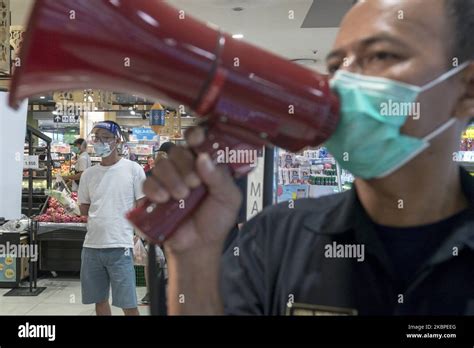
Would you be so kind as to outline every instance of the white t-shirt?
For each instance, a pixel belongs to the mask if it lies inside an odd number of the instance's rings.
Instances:
[[[91,167],[91,160],[89,154],[86,152],[82,152],[84,153],[80,154],[76,162],[75,167],[75,173],[84,172],[90,167]],[[79,185],[76,184],[76,181],[73,181],[72,186],[72,191],[77,192]]]
[[[93,248],[133,248],[133,227],[125,217],[126,213],[134,207],[135,201],[144,197],[142,186],[146,177],[143,169],[139,164],[123,158],[112,166],[97,165],[89,168],[82,174],[79,187],[78,198],[79,204],[90,204],[88,218],[87,233],[85,238],[84,247]]]

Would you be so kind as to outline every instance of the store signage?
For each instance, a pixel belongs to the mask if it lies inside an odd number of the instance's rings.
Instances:
[[[53,117],[55,123],[79,123],[79,116],[77,115],[54,115],[54,119]]]
[[[165,126],[165,119],[166,111],[163,109],[152,109],[150,112],[150,125],[153,126]]]
[[[263,194],[264,172],[264,150],[262,156],[257,158],[257,164],[254,170],[248,174],[247,179],[247,212],[246,216],[248,221],[250,219],[263,209]]]
[[[157,135],[151,128],[147,128],[143,127],[144,128],[132,128],[132,134],[138,141],[143,140],[148,140],[153,141],[157,136]]]
[[[24,158],[24,169],[39,169],[39,156],[37,155],[30,155],[32,156],[25,155]]]

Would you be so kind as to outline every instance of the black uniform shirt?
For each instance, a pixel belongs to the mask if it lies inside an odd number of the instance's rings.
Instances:
[[[402,294],[397,288],[398,276],[382,242],[375,231],[374,225],[359,202],[355,190],[316,199],[296,200],[292,209],[287,202],[269,208],[247,223],[240,232],[234,231],[227,244],[222,259],[221,288],[226,314],[245,314],[282,315],[287,312],[288,304],[304,304],[322,306],[329,309],[338,308],[356,310],[359,315],[474,315],[474,180],[465,170],[461,170],[462,188],[470,203],[469,210],[456,220],[456,224],[447,228],[448,235],[434,253],[420,266]]]

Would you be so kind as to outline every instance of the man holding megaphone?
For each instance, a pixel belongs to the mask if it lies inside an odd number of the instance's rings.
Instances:
[[[189,105],[207,124],[186,134],[189,148],[175,147],[167,158],[159,160],[143,187],[149,200],[126,216],[152,242],[164,244],[168,265],[168,313],[173,314],[297,314],[426,315],[443,314],[460,315],[473,314],[474,264],[474,181],[454,160],[453,152],[458,150],[460,133],[474,114],[474,47],[470,36],[474,29],[474,6],[471,0],[387,0],[359,1],[345,17],[327,62],[330,78],[303,68],[207,26],[158,0],[91,1],[87,0],[37,0],[22,52],[22,66],[15,71],[9,103],[16,107],[23,98],[49,90],[73,88],[116,89]],[[338,195],[283,204],[267,209],[246,224],[241,231],[234,230],[241,197],[232,177],[248,173],[248,164],[216,164],[216,151],[226,149],[250,151],[271,144],[293,151],[323,143],[342,166],[357,176],[354,189]],[[127,26],[109,26],[89,18],[93,12],[113,23],[126,21]],[[73,9],[78,14],[72,22],[64,15]],[[124,35],[135,38],[124,44],[115,38]]]
[[[223,245],[235,220],[241,198],[228,171],[214,165],[207,154],[201,154],[196,161],[188,150],[181,148],[173,152],[168,160],[158,161],[153,178],[146,181],[144,191],[151,200],[161,203],[171,198],[183,200],[200,182],[207,186],[210,195],[165,243],[169,272],[168,309],[171,314],[284,314],[288,307],[310,308],[315,314],[378,314],[473,314],[472,299],[473,279],[467,277],[474,266],[474,245],[469,240],[474,234],[474,183],[472,178],[454,162],[452,155],[457,149],[461,132],[474,114],[474,65],[468,61],[474,57],[474,46],[464,41],[474,29],[474,19],[461,12],[462,5],[474,15],[473,2],[445,0],[360,1],[345,17],[333,50],[328,58],[328,68],[332,75],[332,87],[341,98],[341,123],[326,145],[342,166],[353,172],[357,178],[353,191],[314,200],[297,201],[294,208],[284,203],[266,210],[244,226],[221,257]],[[421,115],[382,115],[382,102],[418,103]],[[188,136],[191,148],[205,139],[199,128]],[[397,20],[397,11],[403,11],[406,20]]]

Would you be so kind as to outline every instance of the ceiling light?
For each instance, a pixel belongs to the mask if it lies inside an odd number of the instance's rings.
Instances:
[[[45,99],[47,97],[43,96],[40,96],[40,99]]]
[[[244,38],[244,35],[242,34],[235,34],[231,36],[235,39],[240,39]]]

